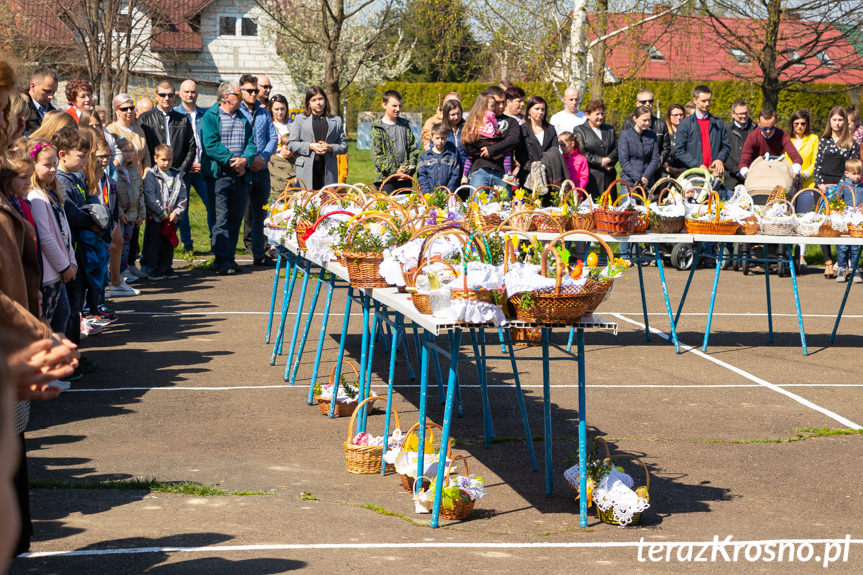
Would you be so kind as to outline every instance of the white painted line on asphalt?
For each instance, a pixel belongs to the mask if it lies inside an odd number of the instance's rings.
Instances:
[[[98,549],[67,551],[30,552],[19,555],[20,558],[70,557],[158,553],[201,553],[212,554],[247,551],[303,550],[322,550],[345,549],[363,550],[396,549],[414,550],[419,549],[549,549],[640,548],[658,545],[665,547],[691,547],[695,549],[727,546],[733,551],[734,547],[794,545],[829,545],[846,546],[863,544],[863,539],[851,539],[849,535],[842,539],[780,539],[744,541],[734,539],[730,536],[724,539],[715,536],[713,540],[684,542],[672,541],[652,541],[642,538],[638,541],[574,542],[468,542],[461,543],[447,542],[398,542],[287,544],[232,545],[219,545],[200,547],[148,547],[113,549]]]
[[[771,383],[735,366],[707,354],[682,342],[678,342],[681,349],[692,353],[717,365],[725,368],[749,380],[783,395],[803,405],[821,413],[847,427],[854,429],[863,429],[863,427],[836,413],[820,406],[775,384]],[[609,314],[620,320],[636,326],[645,330],[644,324],[627,318],[620,314]],[[670,336],[652,326],[649,330],[667,341],[671,340]]]
[[[202,311],[164,312],[120,311],[119,315],[167,316],[227,315],[269,315],[264,311]],[[713,313],[714,317],[720,316],[731,317],[767,317],[767,313]],[[643,312],[602,312],[603,315],[624,315],[642,317]],[[805,318],[821,318],[836,319],[834,314],[801,314]],[[697,312],[681,313],[681,316],[707,316],[707,313]],[[843,314],[842,319],[862,319],[863,315]],[[794,314],[772,313],[773,317],[798,317]],[[650,312],[648,316],[659,316],[668,317],[666,312]],[[336,311],[331,311],[329,316],[344,316],[344,314]],[[357,317],[363,315],[360,313],[352,313],[350,317]],[[314,316],[323,316],[322,312],[314,312]],[[274,314],[274,318],[280,315],[278,309]],[[294,316],[296,311],[290,311],[288,315]]]

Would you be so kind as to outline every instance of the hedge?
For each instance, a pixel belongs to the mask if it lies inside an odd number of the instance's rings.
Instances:
[[[465,109],[469,109],[476,96],[488,87],[489,83],[480,82],[460,83],[424,83],[386,82],[372,89],[347,95],[349,115],[348,126],[351,131],[356,129],[357,112],[371,110],[380,111],[381,95],[388,90],[397,90],[403,95],[403,109],[407,112],[421,112],[425,119],[436,110],[437,97],[451,91],[460,92]],[[637,91],[645,86],[655,93],[655,108],[664,110],[672,103],[682,104],[691,99],[691,91],[696,82],[627,81],[606,87],[604,98],[607,106],[607,121],[619,128],[633,107]],[[846,106],[852,102],[846,86],[835,84],[817,84],[810,87],[811,93],[784,92],[780,95],[778,111],[781,126],[794,111],[802,108],[811,110],[815,130],[820,133],[830,109],[836,105]],[[751,115],[755,119],[761,107],[761,92],[757,85],[743,82],[723,81],[706,83],[713,91],[712,112],[726,121],[730,121],[730,106],[733,101],[740,98],[750,102]],[[547,82],[526,82],[520,84],[528,96],[539,95],[549,102],[549,115],[562,107],[552,84]],[[561,94],[564,88],[560,85]]]

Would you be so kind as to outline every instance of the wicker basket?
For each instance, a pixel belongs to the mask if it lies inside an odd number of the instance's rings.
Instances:
[[[453,509],[440,508],[439,514],[441,518],[451,520],[465,520],[472,512],[476,502],[464,491],[460,489],[458,498],[453,499]],[[444,487],[449,486],[450,478],[452,467],[456,460],[461,459],[464,463],[464,476],[469,476],[469,471],[467,461],[462,455],[458,455],[451,459],[450,464],[447,466],[444,478]]]
[[[348,417],[352,415],[357,406],[358,402],[354,401],[349,403],[341,402],[337,402],[334,411],[334,417]],[[328,416],[331,403],[331,400],[320,396],[314,396],[318,403],[319,409],[322,415]],[[332,387],[337,398],[338,394],[337,388],[334,383],[336,369],[338,364],[334,363],[329,376],[329,382]],[[359,369],[355,362],[344,358],[343,363],[348,365],[354,372],[359,383]]]
[[[377,396],[371,396],[360,402],[351,417],[347,430],[347,438],[343,445],[347,471],[356,474],[371,474],[380,473],[382,466],[383,446],[359,446],[352,443],[355,421],[360,409],[373,402],[379,400],[386,401],[387,397]],[[396,407],[392,406],[395,428],[399,428],[399,419]],[[387,465],[386,470],[392,472],[392,466]],[[389,438],[384,438],[385,443]]]
[[[451,298],[459,300],[483,302],[502,307],[505,299],[505,288],[493,289],[477,288],[469,289],[467,283],[467,264],[464,260],[464,249],[460,254],[462,258],[463,271],[462,275],[463,283],[463,289],[450,288]],[[486,245],[484,236],[480,235],[481,241],[477,240],[477,232],[472,232],[465,242],[465,249],[472,244],[479,252],[482,260],[488,261],[488,249]]]
[[[391,180],[401,180],[408,179],[412,184],[413,188],[401,188],[394,190],[393,194],[405,191],[405,190],[409,191],[413,189],[420,190],[421,188],[417,180],[410,176],[405,174],[394,173],[386,178],[382,181],[379,190]]]
[[[352,287],[366,289],[388,287],[389,283],[379,274],[379,267],[383,259],[383,252],[356,252],[342,249],[339,254],[344,260]],[[398,233],[397,229],[390,217],[377,213],[359,215],[347,232],[345,242],[349,245],[355,231],[360,226],[371,220],[377,220],[388,226],[394,233]]]
[[[430,295],[426,293],[422,294],[417,292],[412,292],[411,299],[415,307],[421,314],[428,315],[432,315],[433,313],[430,300]],[[415,286],[417,276],[424,265],[420,264],[414,270],[411,274],[411,286]],[[458,275],[452,265],[447,262],[440,262],[455,275]],[[422,257],[422,251],[420,254],[420,260]]]
[[[565,230],[585,230],[589,231],[594,229],[594,221],[593,212],[595,208],[591,197],[587,191],[581,188],[576,188],[570,180],[565,180],[561,186],[561,191],[566,191],[560,204],[569,206],[570,210],[568,218],[565,222]],[[590,211],[586,214],[582,214],[577,211],[582,197],[586,198],[590,204]],[[574,193],[577,196],[570,206],[570,199]],[[568,184],[570,187],[569,191],[566,189]]]
[[[765,207],[765,214],[770,207],[776,205],[785,205],[787,215],[781,216],[763,216],[761,220],[761,232],[766,235],[775,236],[785,236],[794,235],[796,226],[796,218],[794,209],[792,203],[785,199],[770,201]]]
[[[412,494],[416,480],[414,476],[406,474],[400,474],[400,480],[404,491]],[[403,450],[411,435],[416,435],[420,425],[417,421],[403,437],[401,447]],[[434,422],[426,421],[426,430],[431,433],[435,427],[442,433],[442,426]],[[452,441],[450,439],[445,457],[445,460],[449,460],[452,456]],[[423,478],[422,484],[420,489],[424,491],[429,488],[430,482],[427,478]],[[438,456],[440,453],[440,446],[438,446]]]
[[[510,336],[514,346],[519,347],[532,347],[541,343],[542,339],[542,333],[541,328],[527,327],[512,327],[510,330]]]
[[[643,491],[649,501],[650,474],[647,467],[640,459],[635,456],[626,454],[608,456],[602,463],[612,464],[614,460],[619,460],[623,459],[633,461],[641,465],[645,473],[645,488],[639,487],[634,491]],[[620,525],[620,523],[614,519],[614,511],[612,507],[603,512],[594,502],[599,520],[611,525]],[[642,513],[635,513],[632,517],[632,521],[627,525],[639,525],[642,517]]]
[[[724,220],[720,221],[719,196],[714,190],[709,195],[707,206],[707,213],[710,213],[711,206],[715,206],[715,218],[712,220],[695,220],[687,218],[685,222],[686,229],[688,233],[695,234],[734,235],[739,227],[739,224],[733,220]]]
[[[562,215],[557,215],[539,211],[535,211],[533,218],[533,223],[537,231],[544,233],[553,233],[558,234],[564,231],[569,218]]]
[[[474,228],[480,231],[491,231],[500,225],[504,219],[497,213],[486,215],[482,214],[481,210],[476,209],[469,207],[468,213],[474,212],[473,216],[468,218],[470,222],[475,223]],[[473,190],[469,200],[470,204],[480,205],[478,194],[487,191],[491,193],[499,203],[501,200],[500,194],[498,190],[490,186],[482,186]]]
[[[619,210],[613,209],[613,203],[611,199],[611,191],[616,183],[623,183],[629,192],[629,184],[623,180],[615,180],[604,193],[600,196],[599,201],[594,211],[595,232],[611,235],[630,235],[634,232],[638,222],[639,212],[632,210]]]
[[[509,298],[509,302],[513,309],[517,320],[526,322],[557,325],[567,325],[576,323],[585,315],[595,310],[594,302],[597,297],[597,282],[589,278],[581,288],[561,288],[562,276],[562,264],[554,244],[566,236],[578,233],[590,235],[604,246],[610,262],[614,255],[607,243],[592,232],[572,231],[560,235],[548,244],[543,251],[541,262],[541,273],[548,278],[548,258],[550,253],[556,258],[556,281],[555,288],[548,290],[519,293]],[[527,293],[534,303],[532,307],[523,306]]]
[[[678,233],[684,228],[685,222],[685,216],[677,216],[667,217],[651,211],[648,205],[648,216],[651,230],[656,233],[665,234]],[[669,186],[677,187],[682,195],[682,187],[674,180],[670,178],[663,178],[659,182],[667,182]],[[655,203],[660,206],[664,195],[669,191],[670,187],[665,187],[660,191]],[[651,192],[657,189],[655,185]]]
[[[499,232],[504,231],[516,231],[529,232],[533,224],[534,214],[534,210],[524,210],[522,211],[512,212],[509,216],[498,225],[495,231]]]
[[[760,225],[757,218],[753,215],[748,217],[744,220],[738,223],[740,224],[736,234],[741,235],[753,235],[757,234],[760,230]]]

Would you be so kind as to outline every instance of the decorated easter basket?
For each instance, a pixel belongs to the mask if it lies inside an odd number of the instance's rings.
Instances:
[[[770,201],[765,207],[765,214],[761,220],[761,232],[766,235],[777,236],[783,236],[794,235],[797,224],[797,220],[792,203],[785,199]],[[769,211],[777,206],[784,206],[785,210],[785,215],[768,215]]]
[[[386,401],[386,397],[378,396],[371,396],[359,403],[351,416],[347,430],[347,438],[343,445],[347,471],[354,474],[371,474],[380,473],[381,469],[383,453],[383,446],[363,446],[353,444],[354,430],[357,415],[362,408],[370,409],[371,403],[377,400]],[[399,417],[394,404],[391,411],[394,418],[395,428],[399,428]],[[387,465],[387,471],[391,471],[392,467]],[[385,438],[385,442],[389,439]]]
[[[688,233],[697,234],[734,235],[739,227],[739,224],[734,220],[720,220],[721,214],[719,195],[714,191],[710,191],[707,204],[703,204],[698,211],[700,214],[702,208],[706,207],[707,214],[711,214],[711,208],[715,210],[715,215],[713,219],[701,220],[692,219],[687,217],[685,221],[685,226]]]
[[[347,402],[341,402],[337,401],[334,411],[334,417],[348,417],[352,415],[356,408],[358,403],[357,401]],[[319,409],[322,415],[328,416],[331,404],[331,398],[322,397],[317,395],[313,398],[318,402]],[[337,398],[338,394],[335,384],[335,374],[338,364],[334,363],[329,376],[329,383]],[[353,371],[358,382],[359,380],[359,369],[355,362],[345,358],[342,363],[349,366]]]
[[[606,458],[603,463],[612,464],[614,460],[629,460],[633,461],[641,466],[645,473],[645,485],[637,488],[634,491],[649,500],[650,476],[648,468],[640,459],[633,455],[623,454],[618,454]],[[609,507],[604,510],[600,508],[600,505],[594,500],[598,518],[605,523],[619,526],[620,522],[615,518],[614,507]],[[626,525],[640,525],[643,512],[637,512],[632,515],[632,520]]]
[[[400,474],[400,482],[405,492],[412,493],[414,488],[425,490],[430,485],[430,481],[424,477],[421,485],[416,485],[417,479],[412,474]],[[419,422],[416,422],[403,437],[401,448],[403,451],[408,444],[412,435],[418,438]],[[438,424],[427,420],[426,425],[426,432],[433,435],[435,429],[442,433],[442,427]],[[452,455],[452,440],[450,440],[445,456],[445,461],[451,459]],[[439,457],[442,450],[438,444],[437,454]],[[429,456],[429,453],[424,454]]]
[[[353,287],[366,289],[387,287],[389,283],[380,275],[379,268],[380,264],[383,260],[383,251],[358,252],[345,249],[340,249],[340,255],[348,272],[350,282]],[[391,218],[382,214],[373,213],[358,216],[347,231],[345,242],[349,244],[357,229],[373,220],[377,220],[391,229],[394,234],[398,234],[398,229]]]
[[[468,216],[468,221],[472,229],[480,231],[491,231],[501,224],[503,220],[499,213],[488,214],[484,214],[479,210],[480,198],[477,196],[482,193],[490,192],[499,203],[501,200],[500,191],[490,186],[482,186],[474,189],[469,199]]]
[[[595,232],[611,235],[631,235],[635,230],[638,223],[639,212],[634,210],[620,210],[614,209],[614,203],[611,198],[611,192],[616,184],[621,183],[625,185],[628,194],[631,188],[628,183],[620,179],[612,182],[599,199],[594,211]]]
[[[681,216],[665,216],[648,209],[648,217],[651,229],[654,233],[665,234],[679,233],[684,228],[685,222],[685,215]],[[670,192],[672,187],[677,189],[682,197],[683,191],[682,186],[675,180],[671,178],[662,178],[655,184],[651,190],[651,195],[656,189],[661,189],[655,201],[656,205],[661,205],[664,196]]]

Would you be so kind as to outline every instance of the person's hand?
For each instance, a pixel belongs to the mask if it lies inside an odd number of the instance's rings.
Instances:
[[[177,213],[175,212],[171,212],[168,217],[169,222],[173,223],[177,221],[179,217]]]
[[[488,148],[486,147],[482,147],[481,150],[481,157],[486,158],[490,157],[489,156]]]
[[[295,155],[294,153],[285,147],[283,147],[279,152],[279,153],[284,159],[288,160],[294,157]]]
[[[826,193],[827,189],[827,184],[822,184],[824,183],[820,184],[819,183],[818,187],[821,192]]]
[[[79,355],[74,344],[54,333],[52,338],[41,339],[14,353],[9,355],[7,359],[11,380],[15,386],[18,400],[44,400],[56,398],[61,390],[47,384],[57,379],[71,375],[78,363]]]
[[[144,218],[140,216],[138,217],[137,217],[135,222],[136,226],[140,226],[144,222]]]
[[[243,174],[248,163],[245,157],[234,157],[229,160],[230,167],[238,171],[242,170]]]
[[[405,175],[406,173],[403,168],[402,169],[401,167],[397,169],[395,173],[401,175]]]
[[[128,220],[125,214],[121,214],[119,218],[120,223],[123,224],[127,224],[128,222]]]
[[[640,182],[645,186],[649,185],[648,184],[648,179],[644,176],[640,178]]]
[[[719,177],[723,175],[725,171],[724,165],[722,161],[717,159],[712,162],[709,169],[711,173],[715,176]]]
[[[611,164],[611,158],[609,157],[603,157],[601,160],[601,167],[605,169],[608,169]]]
[[[74,265],[70,265],[68,268],[61,273],[61,279],[65,284],[75,279],[77,273],[77,269]]]
[[[251,171],[256,172],[264,168],[267,164],[260,155],[255,157],[253,162],[249,168]]]
[[[195,174],[200,173],[201,169],[201,164],[197,163],[193,163],[191,166],[190,173]]]

